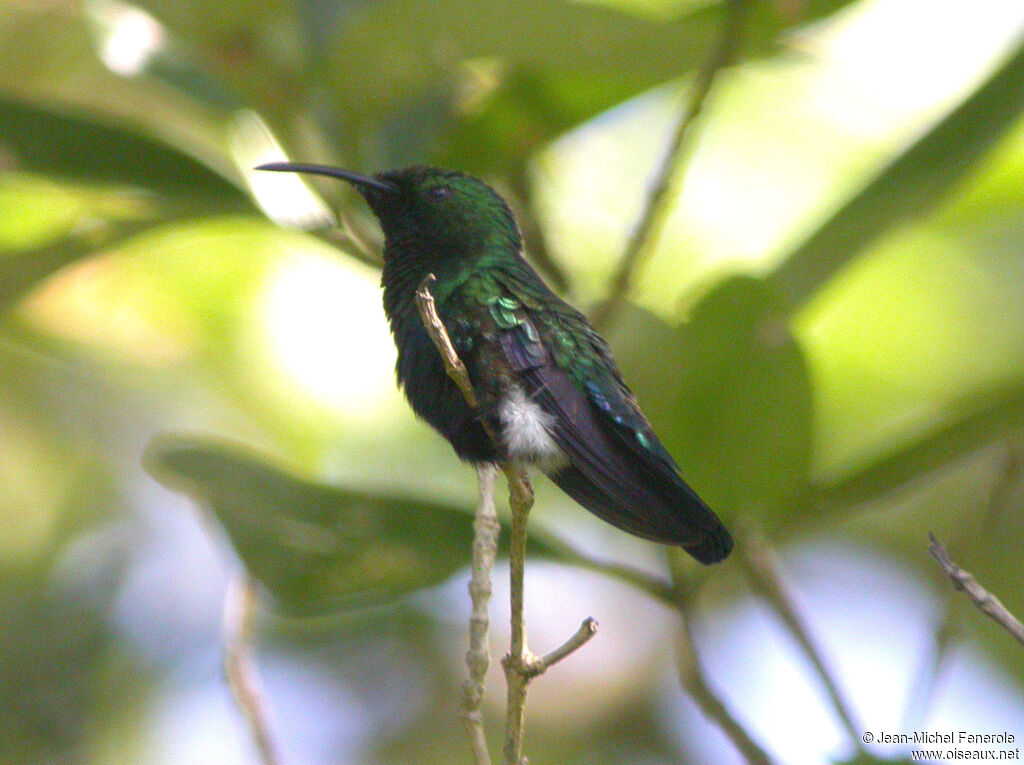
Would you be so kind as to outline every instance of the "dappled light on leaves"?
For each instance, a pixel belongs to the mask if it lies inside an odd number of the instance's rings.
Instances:
[[[398,398],[394,388],[394,352],[386,322],[381,311],[377,273],[359,264],[301,257],[283,263],[269,275],[262,309],[269,352],[278,362],[281,372],[315,400],[345,413],[347,417],[370,420],[383,428],[391,418]]]
[[[53,277],[25,301],[21,309],[27,323],[36,330],[88,348],[91,352],[116,355],[123,360],[150,365],[167,365],[182,361],[194,348],[197,327],[180,314],[176,302],[169,300],[152,274],[122,256],[111,255],[102,259],[94,259]]]
[[[971,394],[981,399],[992,388],[1019,377],[1024,368],[1024,310],[1017,291],[1010,287],[1023,276],[1016,245],[1007,250],[971,247],[969,234],[940,223],[928,229],[902,233],[857,262],[810,303],[797,317],[797,334],[811,359],[819,393],[818,404],[819,432],[829,435],[819,441],[818,471],[834,474],[844,472],[879,450],[879,444],[899,444],[968,409]]]
[[[23,763],[245,760],[251,755],[220,675],[220,598],[228,578],[244,567],[265,593],[252,646],[286,762],[448,763],[457,757],[474,476],[407,406],[394,382],[394,351],[380,304],[378,230],[361,201],[338,185],[253,170],[267,160],[325,162],[364,172],[415,164],[446,166],[483,177],[509,199],[539,269],[572,304],[590,310],[606,297],[654,179],[672,161],[662,234],[632,271],[631,288],[603,333],[646,414],[689,480],[738,535],[761,529],[858,721],[873,730],[921,727],[1018,728],[1024,663],[1018,646],[958,594],[927,554],[929,531],[1018,618],[1024,614],[1020,585],[1024,447],[1024,8],[1018,0],[972,4],[902,0],[750,0],[730,66],[716,72],[703,109],[674,157],[665,152],[689,95],[722,41],[722,16],[735,0],[266,1],[0,2],[0,520],[1,524],[0,760]],[[683,609],[704,680],[758,744],[783,763],[907,761],[906,747],[853,747],[791,632],[732,559],[712,570],[667,570],[662,550],[599,523],[540,478],[530,524],[526,599],[533,651],[551,650],[592,613],[602,632],[531,690],[527,752],[535,763],[739,763],[735,737],[719,736],[674,665]],[[488,736],[500,701],[483,704]]]
[[[267,216],[279,224],[311,229],[327,227],[334,222],[333,214],[299,174],[271,174],[259,172],[255,168],[262,164],[285,159],[283,148],[263,119],[252,110],[241,110],[232,117],[230,127],[230,145],[233,157],[256,201]]]
[[[96,25],[101,60],[112,71],[123,76],[137,75],[144,71],[148,61],[164,43],[166,38],[165,30],[152,16],[135,6],[115,0],[88,0],[86,6]]]

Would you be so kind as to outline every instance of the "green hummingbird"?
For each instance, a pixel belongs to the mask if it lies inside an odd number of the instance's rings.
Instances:
[[[580,313],[554,294],[524,258],[521,234],[510,208],[496,191],[479,179],[463,173],[425,167],[386,171],[370,176],[323,165],[274,162],[256,169],[318,174],[347,181],[359,191],[381,224],[385,239],[382,279],[384,307],[397,348],[397,379],[415,412],[449,440],[459,458],[475,463],[510,461],[536,465],[576,502],[623,531],[661,543],[680,546],[705,565],[725,559],[733,545],[732,537],[715,514],[682,479],[677,465],[658,439],[618,370],[607,343]],[[437,277],[431,289],[440,317],[477,393],[478,409],[471,408],[447,373],[415,305],[415,292],[428,273]],[[481,422],[486,421],[497,439],[490,438]]]

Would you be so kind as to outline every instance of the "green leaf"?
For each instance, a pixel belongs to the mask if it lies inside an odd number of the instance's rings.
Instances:
[[[45,113],[76,117],[105,126],[115,126],[122,132],[157,138],[163,147],[172,146],[231,177],[236,172],[225,142],[223,111],[209,108],[209,97],[201,102],[193,95],[177,93],[152,77],[119,76],[101,62],[102,39],[98,39],[83,3],[63,4],[7,4],[0,4],[0,47],[5,53],[5,66],[0,69],[0,96],[14,104],[29,105]],[[58,140],[59,153],[52,156],[72,166],[99,166],[99,158],[111,159],[132,178],[137,171],[147,172],[146,153],[136,158],[132,153],[116,154],[123,138],[106,149],[102,140],[80,148],[71,142]],[[135,26],[118,41],[144,44],[146,35]],[[122,9],[127,15],[136,9],[126,3]],[[172,168],[171,178],[180,177]]]
[[[896,159],[869,184],[787,257],[770,279],[792,308],[803,302],[856,255],[888,230],[929,213],[942,201],[953,186],[972,170],[991,147],[1014,125],[1024,108],[1024,43],[1023,39],[1008,59],[960,105]]]
[[[683,475],[712,506],[727,518],[747,513],[761,518],[785,515],[789,510],[784,501],[808,481],[812,449],[812,386],[805,358],[788,330],[781,301],[766,284],[752,277],[737,277],[721,283],[694,308],[689,323],[673,329],[649,315],[632,312],[624,315],[612,338],[616,354],[659,436],[682,467]]]
[[[359,156],[372,141],[380,142],[377,163],[393,164],[408,160],[404,133],[395,133],[398,144],[377,132],[380,125],[415,114],[435,116],[424,126],[438,136],[438,156],[480,172],[513,172],[540,143],[629,97],[691,71],[706,61],[710,47],[718,43],[723,3],[712,3],[675,17],[657,19],[619,11],[600,5],[540,0],[506,0],[484,4],[471,0],[438,3],[421,0],[397,0],[384,4],[365,4],[342,19],[328,65],[318,73],[338,98],[333,130],[350,156]],[[774,49],[782,29],[829,14],[846,3],[834,0],[800,4],[799,11],[785,13],[776,2],[751,2],[741,48],[744,55],[761,55]],[[497,85],[481,104],[467,96],[465,62],[497,61]],[[492,126],[511,114],[514,122],[502,124],[504,136],[491,135]],[[524,79],[529,89],[543,83],[542,92],[523,97]],[[588,41],[585,45],[566,45],[566,38]],[[352,72],[373,72],[373,77],[353,77]],[[484,144],[488,150],[480,156],[473,145]],[[443,30],[443,36],[424,34],[424,30]],[[426,94],[432,94],[430,109],[423,107]]]
[[[187,493],[218,520],[249,572],[267,589],[282,612],[297,616],[313,616],[362,605],[385,602],[422,588],[441,583],[469,561],[473,516],[457,508],[399,496],[378,495],[319,484],[296,476],[244,447],[188,436],[160,436],[149,446],[144,462],[149,473],[166,486]]]
[[[152,197],[130,187],[111,187],[55,182],[27,173],[0,173],[0,208],[5,212],[0,218],[0,312],[45,278],[75,260],[92,256],[102,248],[111,246],[162,220],[169,213],[159,210]]]
[[[115,184],[125,188],[140,187],[155,193],[177,213],[212,213],[255,209],[245,193],[191,157],[137,131],[102,124],[84,116],[36,106],[0,96],[0,145],[20,169],[71,180]]]
[[[351,608],[388,602],[416,590],[439,584],[470,562],[473,516],[462,508],[398,494],[373,493],[325,485],[302,478],[247,447],[198,436],[164,434],[152,440],[143,461],[148,473],[169,488],[189,495],[218,521],[248,571],[268,590],[277,609],[290,616],[320,616]],[[622,580],[658,598],[667,598],[668,584],[628,566],[593,560],[535,524],[530,535],[530,556],[581,567]],[[508,519],[499,515],[504,537]]]

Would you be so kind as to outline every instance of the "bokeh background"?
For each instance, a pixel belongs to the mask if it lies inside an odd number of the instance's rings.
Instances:
[[[272,730],[284,763],[443,763],[469,761],[457,709],[468,614],[468,525],[476,494],[474,473],[409,412],[393,382],[394,353],[378,298],[378,232],[363,205],[341,186],[252,173],[255,163],[284,156],[366,170],[411,164],[442,164],[484,176],[514,203],[536,264],[569,300],[590,311],[603,304],[658,168],[675,159],[664,227],[634,269],[632,286],[602,327],[651,421],[696,487],[736,530],[765,535],[854,716],[858,732],[959,731],[1024,735],[1024,652],[951,587],[927,552],[929,530],[1017,615],[1024,611],[1024,6],[1017,0],[749,0],[740,27],[722,41],[726,4],[712,0],[389,0],[89,0],[0,0],[0,761],[15,763],[256,763],[256,753],[222,676],[222,613],[228,584],[246,565],[265,584],[254,644]],[[540,479],[526,589],[530,645],[548,651],[591,615],[602,625],[596,639],[531,686],[526,749],[533,763],[737,763],[740,757],[679,688],[676,666],[679,614],[608,571],[580,565],[581,556],[668,576],[663,550],[603,526]],[[908,747],[876,745],[859,752],[797,642],[753,588],[738,554],[713,569],[684,571],[696,594],[690,621],[704,670],[739,722],[781,763],[907,761]],[[734,51],[674,159],[665,156],[695,82],[724,43]],[[504,573],[496,574],[493,656],[507,646]],[[504,685],[495,671],[485,709],[498,743]]]

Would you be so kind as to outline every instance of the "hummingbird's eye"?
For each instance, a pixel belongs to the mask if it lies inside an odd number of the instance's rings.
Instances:
[[[439,201],[449,198],[451,195],[451,189],[445,186],[435,186],[428,191],[428,195],[432,200]]]

